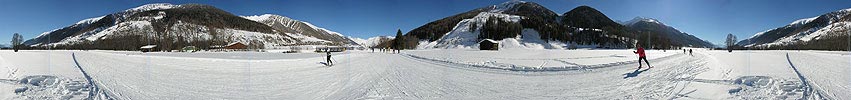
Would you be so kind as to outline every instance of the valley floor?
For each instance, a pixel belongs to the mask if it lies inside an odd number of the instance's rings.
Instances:
[[[0,99],[83,99],[87,98],[104,99],[259,99],[426,99],[797,99],[801,98],[822,99],[840,99],[851,98],[851,53],[823,51],[733,51],[696,50],[692,56],[679,50],[648,50],[648,57],[653,68],[637,68],[636,56],[629,50],[516,50],[484,51],[456,49],[452,50],[412,50],[397,54],[363,51],[350,51],[334,54],[334,66],[324,66],[324,53],[300,53],[292,54],[249,52],[216,53],[212,52],[186,53],[143,53],[124,51],[53,51],[25,50],[21,52],[0,51]]]

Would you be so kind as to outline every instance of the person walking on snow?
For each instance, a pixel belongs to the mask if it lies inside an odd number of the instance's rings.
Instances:
[[[639,67],[638,67],[639,69],[642,68],[641,60],[643,59],[647,64],[648,66],[648,68],[652,68],[652,66],[648,63],[650,62],[646,59],[646,55],[644,49],[639,45],[641,44],[636,44],[637,50],[638,51],[634,51],[634,53],[639,55],[638,64],[639,62]]]
[[[333,63],[331,59],[331,54],[329,49],[326,49],[326,55],[327,55],[326,59],[327,57],[326,61],[329,66],[332,65],[333,65]]]
[[[692,49],[687,50],[689,51],[689,55],[692,56],[693,56],[693,54]]]

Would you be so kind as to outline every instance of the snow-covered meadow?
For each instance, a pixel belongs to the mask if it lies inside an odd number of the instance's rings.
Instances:
[[[230,52],[162,52],[146,53],[127,51],[26,50],[19,52],[0,50],[0,75],[0,99],[107,99],[273,99],[277,100],[284,99],[794,99],[805,98],[840,99],[851,98],[851,53],[830,51],[736,51],[729,53],[725,51],[696,49],[693,55],[686,54],[679,50],[647,50],[648,58],[653,68],[638,69],[637,56],[630,50],[552,50],[508,49],[496,51],[484,51],[465,49],[408,50],[398,54],[364,51],[348,51],[334,54],[334,66],[324,66],[324,54],[318,53]]]
[[[485,51],[469,49],[452,49],[442,50],[437,49],[433,50],[422,50],[406,52],[406,55],[422,59],[450,63],[464,64],[489,68],[501,69],[517,71],[556,71],[579,70],[586,70],[621,65],[632,63],[637,63],[638,56],[632,52],[634,50],[570,50],[570,52],[565,52],[565,50],[537,49],[506,49],[498,51]],[[652,51],[647,51],[648,59],[654,59],[671,56],[671,55],[683,53],[681,50],[656,50]]]

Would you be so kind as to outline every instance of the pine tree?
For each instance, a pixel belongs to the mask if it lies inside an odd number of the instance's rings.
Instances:
[[[402,45],[404,45],[404,40],[405,42],[403,35],[402,37],[402,33],[400,29],[397,29],[396,37],[394,41],[393,40],[392,48],[398,50],[406,48]]]

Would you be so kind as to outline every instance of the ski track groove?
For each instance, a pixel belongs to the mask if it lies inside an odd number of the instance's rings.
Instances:
[[[704,66],[708,63],[704,61],[702,62],[698,60],[706,58],[701,58],[699,59],[685,59],[692,63],[697,63],[697,65],[680,67],[679,66],[667,68],[660,66],[655,67],[652,69],[663,71],[659,72],[647,73],[641,76],[648,76],[638,80],[657,80],[660,82],[665,81],[682,82],[668,77],[674,77],[686,75],[692,77],[709,69]],[[475,67],[453,66],[460,64],[440,61],[435,61],[427,59],[422,59],[412,56],[404,55],[405,58],[411,59],[419,62],[443,66],[449,68],[454,68],[467,70],[471,70],[475,72],[494,73],[527,76],[529,75],[534,76],[541,76],[536,73],[551,73],[544,76],[553,75],[561,75],[582,74],[598,72],[600,71],[586,71],[579,73],[559,73],[553,74],[550,72],[533,72],[517,71],[495,70],[486,71],[478,69],[471,69]],[[657,88],[646,90],[657,94],[655,95],[651,95],[647,97],[640,97],[643,98],[659,98],[666,97],[662,95],[676,95],[680,93],[670,93],[678,87],[665,87],[665,85],[659,85],[659,83],[649,83],[652,81],[641,81],[639,82],[632,82],[628,84],[634,84],[638,83],[643,85],[631,86],[631,89],[624,89],[627,90],[641,90],[641,88]],[[670,56],[654,59],[657,64],[664,64],[672,62],[671,59],[678,58],[691,57],[680,54]],[[617,87],[630,87],[626,82],[624,84],[613,86],[598,85],[596,89],[608,88]],[[623,66],[636,64],[634,63],[626,63],[628,64],[615,65],[609,66],[614,68],[609,70],[629,68]],[[587,97],[605,97],[604,92],[599,94],[591,94]],[[641,94],[639,93],[625,93],[628,94]],[[554,96],[543,96],[541,97],[552,97]],[[612,67],[614,66],[620,66],[618,67]],[[665,82],[660,84],[666,84]],[[628,95],[627,98],[631,98]]]
[[[583,71],[589,71],[597,69],[602,69],[616,66],[620,66],[632,64],[636,64],[638,61],[632,60],[626,61],[592,65],[583,65],[569,62],[556,59],[543,59],[546,60],[554,60],[563,63],[573,65],[578,65],[576,66],[566,66],[545,68],[531,67],[519,65],[503,63],[493,63],[499,66],[509,66],[508,68],[502,67],[493,67],[485,65],[470,64],[461,62],[450,61],[431,58],[419,56],[412,54],[401,54],[409,58],[411,58],[428,61],[436,62],[432,64],[440,63],[444,63],[448,65],[453,65],[469,67],[474,67],[479,69],[490,69],[507,71],[522,72],[560,72]],[[659,61],[671,59],[672,57],[681,54],[676,54],[654,59],[649,60],[655,60]]]
[[[802,75],[795,65],[792,62],[789,53],[786,53],[786,58],[789,65],[793,70],[802,83],[806,86],[806,90],[803,95],[805,98],[816,99],[822,99],[826,98],[828,99],[832,99],[832,98],[824,96],[822,93],[823,91],[818,87],[814,87],[815,83],[811,83],[804,75]],[[814,97],[819,97],[817,98]]]
[[[97,96],[100,95],[105,96],[102,98],[106,99],[114,99],[111,97],[115,97],[116,96],[111,96],[113,91],[111,91],[107,88],[99,85],[100,84],[99,82],[94,80],[80,65],[78,61],[75,53],[72,53],[72,58],[76,66],[86,79],[91,87],[92,85],[93,90],[89,91],[90,92],[87,98],[88,99],[93,99]],[[106,92],[106,91],[110,91],[111,92]],[[97,98],[100,99],[102,99],[101,98]]]

